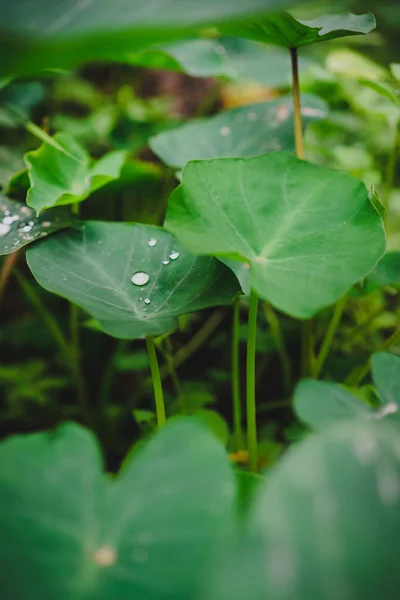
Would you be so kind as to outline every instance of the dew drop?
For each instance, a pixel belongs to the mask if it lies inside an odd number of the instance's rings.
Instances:
[[[171,253],[169,257],[172,260],[176,260],[179,256],[180,255],[178,251],[175,251],[171,252]]]
[[[3,224],[10,225],[14,222],[20,219],[18,215],[13,215],[15,216],[7,216],[3,218]]]
[[[138,286],[142,286],[146,285],[149,281],[150,277],[149,277],[148,273],[140,271],[135,273],[134,274],[131,279],[131,280],[133,284]]]
[[[117,554],[113,548],[106,546],[104,546],[99,548],[95,551],[93,556],[94,560],[99,566],[104,567],[109,567],[114,565],[117,561]]]
[[[50,221],[44,221],[42,224],[43,227],[50,227],[51,224]]]
[[[30,232],[32,228],[34,223],[33,222],[26,223],[27,222],[22,222],[18,228],[21,232],[26,233]],[[31,225],[30,223],[31,223],[33,224]]]
[[[226,126],[220,128],[220,133],[222,136],[226,136],[230,135],[231,131],[230,127]]]
[[[170,261],[167,259],[166,259],[162,261],[163,266],[164,265],[168,265]]]
[[[257,115],[256,113],[251,111],[251,112],[248,113],[247,117],[249,121],[256,121],[257,119]]]
[[[157,240],[155,238],[151,238],[148,242],[148,246],[153,247],[157,244]]]
[[[10,225],[7,224],[3,222],[4,223],[0,223],[0,237],[1,237],[7,234],[10,230]]]
[[[145,298],[144,301],[145,304],[148,305],[152,302],[151,301],[149,298]]]

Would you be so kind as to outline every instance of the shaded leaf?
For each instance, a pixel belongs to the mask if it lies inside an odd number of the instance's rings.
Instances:
[[[84,149],[70,136],[64,133],[59,133],[52,138],[62,150],[45,142],[40,148],[25,155],[25,161],[28,167],[30,186],[27,196],[27,204],[36,209],[38,214],[42,209],[58,205],[66,205],[83,201],[93,192],[118,177],[126,156],[124,152],[120,151],[111,152],[99,160],[92,167],[90,157]]]
[[[150,148],[168,165],[177,168],[181,168],[190,160],[224,157],[246,157],[272,151],[285,150],[294,151],[293,102],[292,97],[284,97],[277,100],[253,104],[220,113],[213,117],[184,125],[176,129],[169,130],[159,134],[150,139]],[[304,96],[303,101],[303,120],[304,126],[317,119],[325,118],[328,108],[324,102],[314,96]]]
[[[84,600],[104,600],[108,598],[154,600],[162,598],[186,599],[193,596],[217,542],[223,535],[225,539],[232,522],[234,499],[233,474],[223,449],[218,441],[197,423],[190,419],[171,422],[128,460],[119,476],[111,480],[104,477],[101,470],[100,450],[91,433],[73,424],[65,425],[52,435],[45,433],[10,438],[0,446],[2,468],[0,476],[0,543],[1,553],[0,580],[10,598],[53,600],[78,597]]]
[[[397,410],[400,405],[400,357],[386,352],[373,353],[371,361],[373,380],[378,391],[380,399],[384,407],[393,406],[393,412],[397,412]]]
[[[220,159],[190,162],[184,169],[182,183],[170,197],[165,224],[190,251],[201,254],[211,254],[248,262],[251,266],[252,286],[259,295],[279,309],[297,318],[308,318],[320,309],[339,299],[349,287],[364,277],[373,267],[385,250],[385,237],[381,218],[370,202],[364,184],[348,175],[305,162],[285,153],[274,153],[246,159]]]
[[[389,251],[383,256],[368,276],[368,281],[379,285],[380,286],[400,285],[400,251]]]
[[[5,255],[10,254],[36,240],[49,235],[61,229],[69,227],[75,220],[70,211],[64,208],[56,208],[44,211],[38,216],[34,210],[19,202],[0,196],[0,255]]]
[[[221,304],[229,304],[240,290],[237,280],[229,269],[213,258],[193,256],[183,249],[170,233],[158,227],[135,224],[96,222],[85,223],[33,248],[27,255],[27,262],[35,278],[45,289],[62,296],[79,305],[99,321],[105,332],[119,338],[132,339],[150,335],[159,335],[175,328],[177,317],[182,314]]]

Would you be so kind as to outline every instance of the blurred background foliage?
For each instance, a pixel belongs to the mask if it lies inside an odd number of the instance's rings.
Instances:
[[[41,143],[21,122],[28,119],[50,133],[65,132],[74,136],[95,159],[115,148],[129,153],[120,178],[94,193],[80,208],[84,218],[162,224],[168,196],[177,183],[175,170],[163,166],[148,145],[150,137],[196,118],[211,116],[219,111],[279,97],[290,92],[290,64],[287,52],[278,48],[265,48],[245,40],[226,38],[216,41],[212,55],[205,45],[180,43],[127,57],[126,63],[89,64],[73,72],[50,72],[40,78],[3,82],[0,91],[0,186],[16,199],[24,200],[25,188],[16,174],[24,168],[23,155]],[[346,4],[355,14],[370,10],[377,16],[378,30],[366,36],[340,39],[301,50],[301,91],[319,96],[330,107],[328,116],[309,125],[306,131],[306,153],[309,161],[346,171],[363,180],[380,202],[387,229],[389,250],[400,250],[400,183],[399,166],[400,72],[393,64],[400,63],[400,7],[397,2],[357,1]],[[52,318],[67,333],[69,328],[68,302],[44,292],[31,278],[20,255],[15,271],[1,297],[0,434],[39,429],[69,418],[82,420],[75,389],[63,356],[55,342]],[[81,312],[81,361],[85,390],[92,408],[92,426],[101,438],[110,468],[115,468],[131,444],[155,426],[148,361],[142,341],[118,341],[99,333],[95,323]],[[229,448],[231,421],[230,339],[232,310],[228,308],[211,310],[181,318],[179,328],[170,338],[158,340],[169,413],[197,411]],[[397,287],[367,280],[351,291],[323,376],[341,382],[349,371],[380,345],[400,322]],[[259,311],[257,375],[262,464],[271,465],[286,444],[304,435],[301,426],[294,420],[290,406],[290,391],[282,384],[281,339],[270,314]],[[299,322],[282,315],[277,315],[295,378],[299,371]],[[321,339],[332,313],[328,308],[315,318],[316,341]],[[369,402],[371,391],[366,380],[360,394]],[[246,340],[246,325],[242,324],[241,339]],[[174,356],[176,372],[168,368]],[[216,77],[201,76],[214,71]],[[337,10],[327,2],[325,9]]]

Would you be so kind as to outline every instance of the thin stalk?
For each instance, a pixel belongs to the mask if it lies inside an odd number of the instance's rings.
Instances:
[[[347,294],[345,294],[335,305],[331,320],[326,332],[319,352],[313,367],[312,374],[313,378],[318,378],[322,368],[327,358],[332,345],[333,340],[339,325],[347,300]]]
[[[290,48],[292,72],[292,86],[294,127],[296,155],[299,159],[305,160],[305,156],[303,130],[301,110],[300,89],[299,77],[298,58],[297,48]],[[312,371],[313,359],[313,344],[312,319],[305,321],[302,325],[302,373],[305,377],[310,375]]]
[[[256,416],[255,377],[256,355],[257,310],[258,306],[258,298],[256,293],[252,289],[250,297],[250,302],[248,320],[248,333],[247,346],[246,369],[246,396],[247,418],[247,440],[249,456],[249,467],[251,472],[258,472],[258,454],[257,431]]]
[[[19,255],[19,251],[17,251],[11,254],[10,254],[5,258],[0,274],[0,303],[3,296],[11,274],[16,264]]]
[[[152,336],[146,336],[146,342],[149,359],[152,378],[155,402],[157,423],[160,429],[165,423],[166,417],[162,385],[160,373],[154,340]]]
[[[233,311],[232,342],[232,391],[233,413],[233,429],[234,447],[236,451],[243,449],[242,413],[240,391],[240,371],[239,367],[240,361],[240,300],[238,296],[234,302]]]
[[[291,362],[285,346],[284,339],[279,320],[274,310],[268,303],[264,303],[264,312],[270,328],[272,336],[275,342],[278,354],[281,362],[283,377],[283,385],[285,393],[290,394],[291,388]]]
[[[182,391],[182,387],[178,377],[175,365],[175,361],[174,356],[173,349],[170,337],[165,338],[165,345],[166,349],[164,353],[168,368],[171,379],[174,386],[176,395],[180,398]],[[184,413],[187,407],[185,405],[181,407]]]
[[[371,368],[371,359],[369,358],[363,365],[354,369],[345,380],[345,385],[350,387],[354,387],[358,385],[364,378],[369,372]],[[391,349],[394,346],[400,341],[400,326],[394,332],[376,351],[383,351]]]

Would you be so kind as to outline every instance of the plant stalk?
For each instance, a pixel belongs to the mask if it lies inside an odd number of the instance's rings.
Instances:
[[[319,352],[313,367],[312,374],[313,378],[318,378],[322,368],[327,358],[332,345],[333,340],[339,325],[347,300],[347,294],[345,294],[335,305],[331,320],[326,332]]]
[[[255,383],[256,349],[257,318],[258,298],[256,293],[252,289],[250,297],[250,302],[248,320],[248,333],[247,346],[246,369],[246,395],[247,417],[247,441],[249,456],[249,465],[250,471],[254,473],[258,471],[258,449],[257,436],[256,413]]]
[[[155,402],[157,423],[160,429],[165,424],[166,420],[165,406],[164,401],[162,385],[160,373],[154,340],[152,336],[146,336],[146,342],[149,359],[152,378]]]
[[[16,251],[6,257],[2,266],[0,274],[0,302],[1,302],[7,285],[11,274],[16,264],[19,255],[19,251]]]
[[[275,342],[278,354],[281,362],[283,377],[283,386],[286,394],[290,394],[292,382],[291,381],[291,365],[289,356],[286,349],[279,320],[274,310],[266,301],[264,304],[264,312],[270,328],[272,336]]]
[[[232,390],[233,412],[233,429],[234,447],[236,451],[243,449],[242,413],[240,391],[240,371],[239,367],[240,361],[240,299],[239,297],[234,301],[233,312],[232,339]]]

